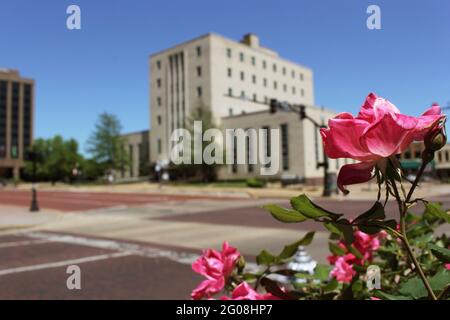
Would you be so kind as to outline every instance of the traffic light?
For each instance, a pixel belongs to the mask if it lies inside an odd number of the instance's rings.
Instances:
[[[277,100],[275,99],[270,99],[270,113],[273,114],[277,112],[279,104]]]
[[[300,120],[304,120],[306,118],[305,105],[301,105],[300,104],[299,109]]]

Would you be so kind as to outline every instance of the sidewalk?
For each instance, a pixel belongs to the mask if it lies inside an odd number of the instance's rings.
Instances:
[[[244,198],[251,198],[255,199],[264,198],[275,198],[288,199],[303,193],[307,194],[311,198],[322,198],[322,186],[310,186],[300,185],[283,188],[279,187],[255,188],[237,188],[210,186],[195,186],[185,185],[181,186],[165,185],[160,186],[158,183],[139,182],[127,184],[86,186],[84,185],[79,186],[62,184],[57,184],[53,186],[50,184],[39,184],[38,190],[53,191],[88,192],[144,193],[166,195],[205,195],[221,197]],[[330,199],[343,200],[372,200],[376,199],[378,188],[375,183],[368,183],[349,186],[350,194],[345,196],[341,193],[337,194],[333,193]],[[428,183],[422,183],[416,190],[416,197],[434,197],[450,195],[450,184]],[[21,184],[16,189],[21,190],[30,190],[32,185],[26,184]],[[14,187],[8,187],[8,189],[15,189]],[[408,189],[409,185],[404,187]]]
[[[0,234],[12,232],[15,232],[19,230],[32,228],[42,226],[55,221],[61,220],[63,216],[60,212],[54,210],[42,209],[38,212],[30,212],[28,208],[11,206],[0,205]]]

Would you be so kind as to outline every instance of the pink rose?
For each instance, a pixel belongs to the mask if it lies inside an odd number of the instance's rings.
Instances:
[[[366,182],[372,178],[372,172],[375,166],[381,161],[394,155],[402,153],[413,141],[423,141],[426,134],[441,120],[445,118],[438,105],[434,105],[417,118],[401,114],[395,105],[384,99],[370,92],[357,117],[353,117],[350,113],[342,113],[328,121],[328,129],[320,129],[326,154],[331,158],[350,158],[360,161],[359,163],[343,165],[338,176],[338,186],[342,192],[347,193],[346,185]]]
[[[338,243],[338,246],[343,249],[347,253],[343,256],[345,261],[345,262],[351,265],[355,264],[363,265],[367,261],[371,262],[373,258],[374,251],[378,250],[380,246],[380,239],[386,237],[386,232],[383,231],[379,233],[374,235],[370,235],[358,230],[354,232],[354,236],[355,240],[351,245],[356,249],[363,255],[362,259],[357,258],[356,256],[348,252],[346,245],[342,241]],[[340,256],[334,255],[326,257],[330,264],[334,265]]]
[[[203,281],[191,292],[191,298],[195,300],[199,300],[206,296],[207,297],[219,292],[224,288],[226,281],[232,272],[240,255],[236,248],[232,247],[226,242],[223,243],[222,253],[212,249],[204,250],[203,254],[192,264],[192,269],[199,274],[204,276],[207,279]]]
[[[231,298],[224,296],[220,299],[223,300],[279,300],[279,298],[269,293],[264,294],[260,294],[250,287],[247,282],[243,282],[237,286],[232,292]]]
[[[377,236],[378,235],[370,235],[365,233],[358,230],[354,234],[355,240],[353,243],[354,247],[364,256],[364,260],[368,260],[371,261],[373,257],[373,252],[377,250],[380,246],[380,242]]]
[[[448,264],[445,264],[445,268],[448,270],[450,270],[450,263],[446,263]]]
[[[352,265],[348,264],[345,259],[345,257],[339,257],[336,261],[336,262],[334,267],[330,273],[331,276],[335,277],[338,282],[349,283],[350,283],[353,277],[356,273],[356,272],[357,271],[353,270]]]

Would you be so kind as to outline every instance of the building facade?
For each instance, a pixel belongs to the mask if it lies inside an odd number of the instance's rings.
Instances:
[[[293,103],[314,104],[313,80],[312,70],[284,59],[272,50],[260,46],[258,37],[249,33],[239,42],[231,40],[219,35],[210,33],[150,56],[150,108],[152,137],[150,154],[152,162],[168,159],[170,148],[170,136],[174,129],[183,127],[192,109],[201,106],[210,108],[217,124],[221,125],[221,118],[230,116],[267,110],[267,106],[261,104],[273,98]]]
[[[444,179],[450,178],[450,144],[446,144],[443,148],[435,152],[435,156],[431,163],[427,167],[425,171],[427,175],[433,178]],[[423,151],[425,147],[423,142],[414,142],[399,156],[400,162],[406,174],[410,174],[415,175],[418,171],[421,166],[422,162],[421,156]]]
[[[0,69],[0,176],[8,178],[12,177],[16,178],[20,178],[20,168],[23,167],[26,150],[31,146],[33,139],[34,107],[34,82],[32,79],[22,78],[18,71],[9,69]]]
[[[149,172],[149,149],[150,133],[148,129],[143,131],[135,132],[126,134],[122,136],[125,150],[129,158],[129,165],[127,169],[121,174],[121,177],[127,179],[136,179],[140,177],[147,176]]]

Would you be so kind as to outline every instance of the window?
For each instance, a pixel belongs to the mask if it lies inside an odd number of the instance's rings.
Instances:
[[[161,62],[159,59],[156,63],[158,71],[159,70],[161,69]]]
[[[266,87],[267,87],[267,78],[264,78],[263,81],[263,86]]]
[[[450,160],[449,157],[450,159],[449,155],[449,151],[446,151],[445,154],[445,161],[447,162]]]
[[[202,76],[202,67],[201,66],[197,66],[196,71],[197,69],[197,76],[200,77]]]
[[[292,94],[296,94],[296,87],[292,87]]]
[[[285,75],[286,75],[286,69],[284,66],[282,69],[282,74]]]
[[[338,160],[337,158],[335,162],[336,166],[336,170],[338,171],[340,167],[339,157]]]
[[[199,86],[197,88],[197,96],[200,97],[202,96],[202,88],[203,87]]]
[[[232,76],[232,69],[231,68],[227,68],[227,74],[230,79]]]
[[[244,62],[244,53],[241,52],[240,55],[240,61],[243,62]]]
[[[241,93],[240,97],[243,99],[246,97],[245,92],[246,91],[241,91]]]
[[[161,97],[157,97],[157,105],[160,106],[162,105]]]
[[[202,54],[202,50],[201,46],[197,46],[196,49],[197,58],[198,56],[199,58]]]
[[[161,116],[158,115],[157,118],[157,124],[160,125],[161,125],[162,121]]]
[[[245,76],[244,72],[241,71],[240,74],[240,78],[243,82],[245,80]]]
[[[256,84],[256,75],[252,75],[252,83],[255,84]]]
[[[228,94],[231,98],[233,96],[233,92],[232,88],[229,88],[228,90]]]
[[[264,59],[262,63],[263,69],[266,69],[267,68],[267,64],[265,60]]]
[[[304,79],[303,73],[300,73],[300,80],[303,81]]]
[[[277,89],[277,81],[274,81],[273,86],[276,91]]]
[[[416,160],[417,158],[421,158],[421,152],[417,150],[415,152],[415,156]]]
[[[295,78],[295,71],[293,70],[292,69],[291,74],[292,78]]]
[[[274,62],[273,67],[273,72],[277,72],[277,66]]]
[[[257,93],[253,94],[253,101],[256,102],[257,102],[257,94],[255,94]]]
[[[411,152],[410,151],[406,151],[404,154],[405,159],[411,159]]]
[[[157,150],[158,154],[161,154],[162,151],[162,147],[161,140],[159,137],[157,140]]]
[[[157,88],[161,88],[161,80],[159,77],[156,82],[157,86]]]
[[[251,62],[254,67],[256,64],[256,58],[253,56],[252,55]]]
[[[229,116],[232,116],[233,114],[233,109],[231,108],[230,107],[228,111],[230,112],[228,112]]]
[[[283,170],[289,170],[289,149],[288,130],[288,125],[286,124],[282,124],[281,127],[281,133],[282,147],[281,145],[282,153],[282,164]]]
[[[287,92],[287,85],[285,84],[283,84],[283,91],[286,92]]]
[[[269,101],[268,97],[266,95],[264,98],[264,103],[266,103],[266,105]]]
[[[301,96],[304,97],[304,89],[301,89],[300,92]]]
[[[232,52],[230,48],[227,48],[227,57],[230,58],[232,57]]]

